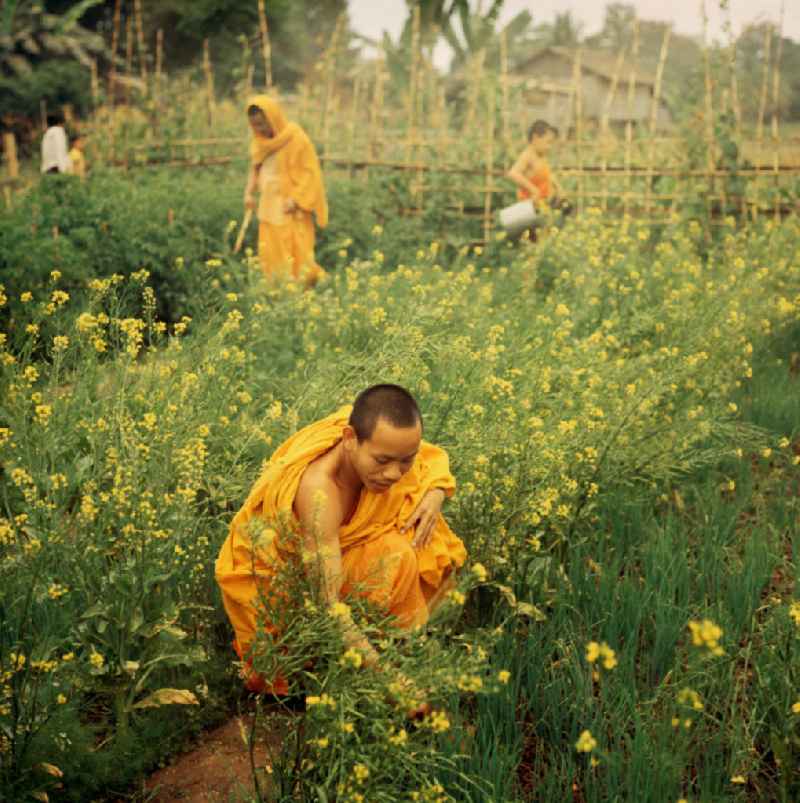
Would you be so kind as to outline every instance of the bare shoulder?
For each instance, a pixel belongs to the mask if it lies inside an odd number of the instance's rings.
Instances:
[[[300,480],[294,502],[294,508],[301,521],[323,518],[327,524],[340,524],[344,517],[338,491],[336,486],[326,467],[318,463],[312,463],[305,470]]]

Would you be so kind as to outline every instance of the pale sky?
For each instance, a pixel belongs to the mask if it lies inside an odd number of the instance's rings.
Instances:
[[[604,0],[506,0],[500,19],[500,25],[506,23],[523,9],[531,12],[535,24],[551,22],[557,12],[571,11],[576,19],[584,23],[584,35],[595,33],[602,27],[605,4]],[[747,23],[769,21],[777,25],[781,17],[781,8],[783,3],[783,33],[789,37],[800,42],[800,0],[730,0],[730,13],[734,34],[738,34]],[[350,17],[353,29],[369,37],[379,39],[384,29],[394,38],[398,35],[408,14],[408,6],[404,0],[349,0]],[[702,34],[701,0],[626,0],[635,7],[641,19],[672,21],[677,33],[696,35]],[[705,0],[709,21],[709,38],[722,37],[725,15],[720,10],[719,0]],[[446,46],[440,46],[435,60],[444,67],[448,59]],[[472,0],[472,5],[477,6],[477,0]],[[489,0],[484,0],[485,8]]]

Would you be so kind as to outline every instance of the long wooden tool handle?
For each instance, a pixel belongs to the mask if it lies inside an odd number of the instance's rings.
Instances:
[[[252,218],[252,209],[247,209],[241,226],[234,246],[233,253],[235,254],[239,252],[242,246],[246,232]]]

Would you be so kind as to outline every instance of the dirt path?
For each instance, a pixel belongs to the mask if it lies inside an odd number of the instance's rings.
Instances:
[[[247,743],[252,723],[252,714],[246,713],[234,717],[225,724],[205,733],[197,747],[176,758],[172,764],[150,776],[143,785],[142,800],[148,803],[230,803],[256,800]],[[275,747],[276,740],[259,727],[254,752],[255,766],[260,769],[267,767],[270,749]],[[262,794],[265,781],[261,781]]]

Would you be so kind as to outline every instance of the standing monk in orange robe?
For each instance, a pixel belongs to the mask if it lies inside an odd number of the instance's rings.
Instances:
[[[351,593],[361,593],[393,617],[398,627],[409,631],[422,626],[453,583],[455,570],[463,564],[467,551],[441,515],[443,501],[456,488],[445,451],[422,440],[422,418],[415,399],[404,389],[395,385],[376,385],[362,392],[352,405],[298,431],[277,449],[234,520],[214,568],[227,614],[237,635],[233,646],[244,662],[255,639],[260,595],[275,590],[273,582],[282,561],[291,557],[292,548],[285,532],[287,521],[299,535],[302,548],[312,559],[305,562],[329,606]],[[351,621],[345,628],[345,642],[361,651],[367,664],[376,662],[378,654]],[[248,689],[286,694],[286,680],[272,677],[268,683],[251,670],[246,678]]]
[[[315,231],[312,213],[316,216],[316,224],[324,228],[328,221],[328,208],[319,160],[311,140],[298,124],[287,121],[281,106],[275,99],[265,95],[256,95],[248,101],[247,112],[253,136],[250,147],[251,164],[243,202],[248,210],[256,209],[259,221],[258,253],[263,272],[268,279],[295,278],[313,284],[326,274],[316,262],[314,255]],[[261,195],[258,204],[255,199],[256,191]]]

